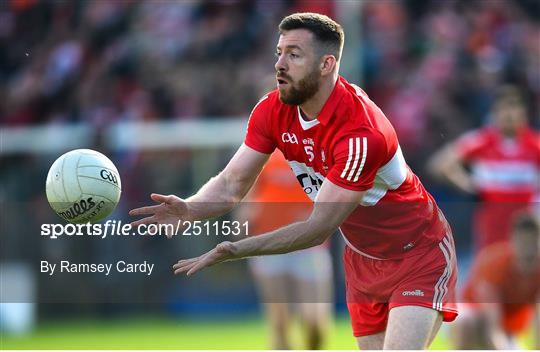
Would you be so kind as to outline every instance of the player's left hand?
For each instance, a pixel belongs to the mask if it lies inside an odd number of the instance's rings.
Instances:
[[[219,244],[212,250],[198,257],[178,261],[177,263],[173,265],[174,274],[177,275],[185,272],[188,277],[189,276],[204,268],[220,263],[224,261],[234,259],[233,251],[234,243],[226,241]]]

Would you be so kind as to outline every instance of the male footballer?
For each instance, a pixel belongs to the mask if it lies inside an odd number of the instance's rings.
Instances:
[[[222,242],[212,250],[198,257],[179,261],[173,267],[175,274],[185,273],[190,275],[204,268],[224,261],[254,256],[286,253],[319,245],[339,228],[346,243],[344,260],[348,306],[358,346],[363,349],[421,349],[429,347],[442,322],[454,320],[458,313],[452,303],[457,274],[454,244],[450,228],[434,200],[405,162],[395,131],[383,113],[360,88],[347,82],[338,72],[344,41],[344,33],[341,26],[326,16],[313,13],[298,13],[285,17],[280,24],[275,64],[277,89],[264,96],[252,110],[244,142],[225,168],[189,199],[181,199],[173,195],[152,194],[151,199],[160,204],[131,210],[130,215],[146,215],[143,219],[133,222],[133,226],[150,223],[175,224],[179,218],[189,220],[203,220],[223,215],[240,202],[250,189],[269,157],[276,148],[280,150],[315,204],[309,218],[267,233],[234,242]]]

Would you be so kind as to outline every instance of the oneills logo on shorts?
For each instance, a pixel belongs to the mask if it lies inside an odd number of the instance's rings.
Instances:
[[[286,132],[282,134],[282,141],[285,143],[298,144],[298,140],[296,135],[294,133],[290,133]]]
[[[403,291],[402,294],[404,296],[424,296],[424,292],[418,289],[417,289],[413,291]]]

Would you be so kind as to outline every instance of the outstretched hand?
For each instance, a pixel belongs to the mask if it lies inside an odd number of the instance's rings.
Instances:
[[[147,216],[131,223],[131,227],[137,227],[143,224],[150,224],[154,223],[161,224],[170,224],[174,226],[178,223],[179,220],[185,220],[188,215],[188,207],[186,202],[182,199],[173,195],[166,195],[151,193],[151,199],[155,202],[160,204],[133,209],[128,214],[132,216],[145,215]],[[166,234],[169,238],[174,234],[166,227]]]
[[[234,259],[234,243],[226,241],[219,244],[212,250],[200,256],[190,259],[180,260],[175,264],[173,266],[174,274],[176,275],[184,273],[189,276],[204,268],[229,260]]]

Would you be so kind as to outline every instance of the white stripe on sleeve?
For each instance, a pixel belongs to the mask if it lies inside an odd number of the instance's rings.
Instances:
[[[344,178],[349,168],[353,153],[353,140],[351,137],[349,140],[349,152],[348,157],[345,168],[343,170],[340,176],[342,178]]]
[[[360,175],[365,164],[366,159],[367,155],[368,148],[367,143],[367,137],[363,137],[362,140],[362,159],[358,170],[353,181],[356,182],[357,182]]]
[[[356,169],[360,155],[360,139],[361,138],[357,137],[355,139],[355,146],[356,144],[355,153],[355,158],[351,169],[347,178],[348,181],[350,181]]]

